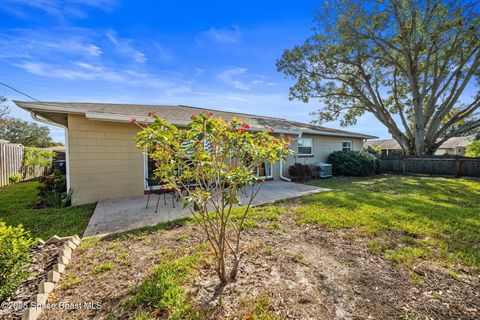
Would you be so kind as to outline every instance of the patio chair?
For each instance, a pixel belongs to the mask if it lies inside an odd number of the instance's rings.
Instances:
[[[172,204],[174,209],[175,207],[175,198],[176,193],[174,189],[168,187],[164,184],[159,184],[157,180],[153,179],[150,179],[146,178],[147,185],[148,191],[149,191],[147,200],[146,209],[148,209],[149,202],[151,194],[155,194],[158,195],[158,196],[155,213],[159,212],[158,211],[158,207],[161,195],[163,195],[164,199],[164,204],[166,205],[167,204],[166,199],[166,195],[171,193],[172,197]]]

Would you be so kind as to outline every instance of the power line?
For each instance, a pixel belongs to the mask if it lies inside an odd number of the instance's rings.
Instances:
[[[41,101],[21,91],[16,89],[16,88],[13,87],[0,81],[0,85],[2,85],[16,92],[29,98],[38,102],[42,102]]]

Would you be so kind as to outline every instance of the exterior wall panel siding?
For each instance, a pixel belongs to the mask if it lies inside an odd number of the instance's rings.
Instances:
[[[76,115],[68,115],[68,122],[69,133],[70,185],[74,191],[72,201],[74,205],[95,202],[102,199],[106,199],[130,196],[139,196],[143,194],[144,186],[144,164],[142,152],[135,147],[134,137],[138,130],[137,126],[127,123],[119,123],[87,120],[84,116]]]
[[[296,155],[290,156],[283,165],[283,175],[288,177],[288,167],[295,163],[310,164],[321,162],[326,162],[328,157],[332,152],[342,150],[342,141],[352,141],[352,150],[359,151],[363,149],[363,139],[359,138],[336,137],[332,136],[321,136],[304,134],[302,138],[313,138],[313,156],[304,157],[300,157]],[[297,143],[295,140],[289,148],[296,153],[297,151]],[[276,169],[274,176],[274,178],[279,178],[280,169]],[[278,162],[274,167],[279,168]]]

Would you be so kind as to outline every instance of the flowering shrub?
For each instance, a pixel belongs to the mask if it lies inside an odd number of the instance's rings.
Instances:
[[[289,152],[287,139],[272,136],[268,130],[257,132],[249,131],[250,125],[236,119],[226,122],[220,118],[215,118],[210,112],[191,116],[191,122],[186,129],[180,129],[156,116],[152,116],[153,123],[138,124],[143,128],[136,138],[137,146],[145,151],[156,163],[155,174],[161,182],[168,184],[178,192],[183,199],[185,207],[189,209],[206,235],[208,241],[213,249],[217,262],[215,268],[221,282],[225,284],[236,276],[241,255],[240,238],[244,221],[253,200],[261,187],[263,180],[255,175],[255,169],[263,163],[284,160]],[[241,218],[234,220],[230,218],[233,206],[241,205],[239,191],[247,186],[249,192],[248,201],[243,207]],[[227,273],[226,258],[229,253],[232,257],[230,272]]]

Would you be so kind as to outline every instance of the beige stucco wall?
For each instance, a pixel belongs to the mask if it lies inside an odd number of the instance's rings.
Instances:
[[[144,158],[142,152],[135,147],[134,137],[139,128],[129,123],[119,123],[89,120],[79,115],[68,115],[68,147],[70,166],[70,186],[74,191],[72,201],[74,205],[79,204],[95,202],[101,199],[108,199],[120,197],[142,195],[144,188]]]
[[[351,138],[328,136],[320,136],[304,134],[302,138],[313,138],[313,156],[307,157],[289,156],[285,164],[283,162],[283,172],[284,176],[288,177],[288,167],[296,163],[309,164],[321,162],[326,162],[327,159],[330,153],[334,151],[342,150],[342,141],[352,141],[352,146],[353,150],[358,151],[363,149],[363,139],[359,138]],[[274,166],[274,178],[279,178],[280,171],[279,169],[280,165],[277,162]],[[290,147],[296,154],[297,148],[297,143],[295,140]]]

